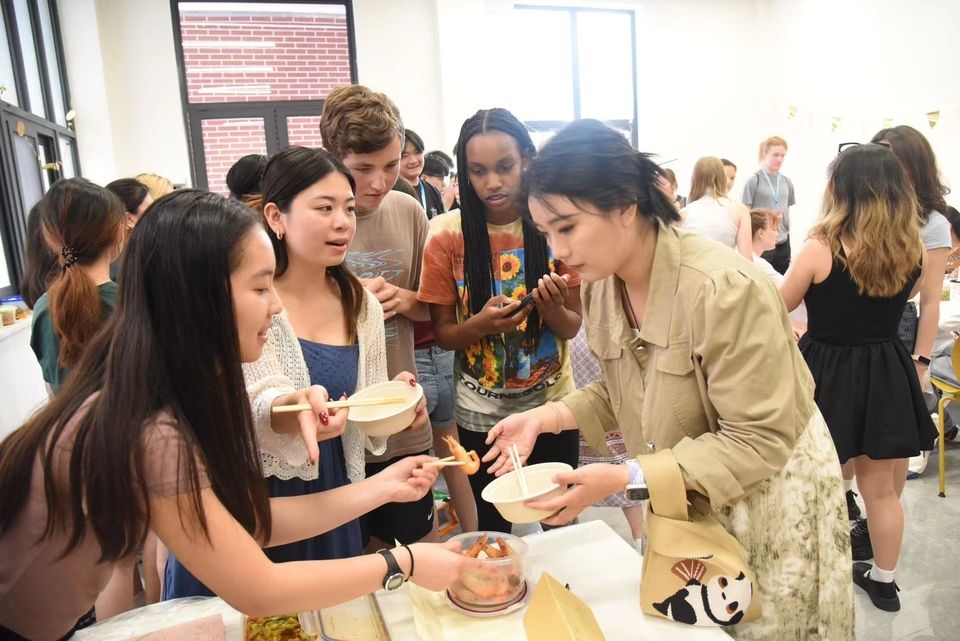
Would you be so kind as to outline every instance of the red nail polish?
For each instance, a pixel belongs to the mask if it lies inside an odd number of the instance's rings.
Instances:
[[[319,418],[320,422],[325,426],[329,424],[329,418],[327,414],[322,412],[319,416]]]
[[[416,380],[412,379],[410,381],[409,379],[409,384],[413,387],[415,387],[417,383],[416,384]]]

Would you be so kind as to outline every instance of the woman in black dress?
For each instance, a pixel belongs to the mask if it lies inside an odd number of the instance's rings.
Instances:
[[[854,582],[866,591],[876,607],[892,611],[900,609],[894,575],[903,533],[903,514],[896,489],[897,471],[902,475],[905,459],[932,445],[934,432],[910,356],[897,337],[897,329],[904,305],[918,285],[924,254],[913,189],[900,163],[886,146],[870,144],[846,150],[834,161],[824,199],[824,214],[790,268],[780,289],[789,310],[805,301],[810,325],[799,345],[816,382],[815,399],[831,431],[842,464],[852,459],[870,520],[869,532],[875,563],[854,562]]]

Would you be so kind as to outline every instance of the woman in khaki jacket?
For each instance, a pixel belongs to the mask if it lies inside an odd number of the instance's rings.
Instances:
[[[743,258],[715,243],[674,229],[677,213],[655,186],[661,170],[644,155],[634,151],[620,134],[593,120],[572,123],[549,141],[527,170],[528,203],[533,221],[546,236],[555,255],[581,274],[584,317],[590,348],[601,362],[603,379],[561,400],[505,419],[489,433],[491,472],[502,473],[509,467],[506,449],[515,442],[523,455],[530,451],[540,433],[580,428],[593,447],[605,452],[604,430],[621,426],[629,452],[636,457],[670,447],[682,470],[691,501],[697,509],[711,510],[744,548],[757,578],[764,617],[729,629],[737,639],[852,641],[854,626],[848,529],[840,470],[833,442],[814,402],[812,378],[797,348],[782,299],[770,279]],[[545,523],[566,524],[596,500],[643,480],[636,459],[624,465],[595,464],[558,476],[556,481],[574,486],[560,498],[532,506],[557,512]]]

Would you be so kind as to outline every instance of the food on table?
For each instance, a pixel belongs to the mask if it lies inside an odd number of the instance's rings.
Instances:
[[[308,635],[302,630],[297,615],[289,615],[285,616],[278,616],[246,619],[244,641],[317,641],[318,637],[314,635]]]
[[[480,464],[480,458],[474,450],[466,451],[460,443],[454,438],[450,436],[444,436],[443,439],[450,449],[454,459],[463,463],[462,470],[468,475],[474,474],[479,470]]]
[[[506,539],[510,535],[484,534],[463,535],[474,541],[463,553],[467,556],[485,561],[479,568],[463,571],[449,589],[450,596],[457,603],[468,607],[495,608],[515,602],[522,595],[525,584],[524,576],[525,544],[518,539],[513,539],[518,542],[511,546]],[[515,546],[523,547],[524,553],[519,552]]]

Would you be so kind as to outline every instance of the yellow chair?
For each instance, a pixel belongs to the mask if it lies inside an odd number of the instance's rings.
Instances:
[[[931,375],[930,381],[932,385],[942,392],[941,397],[938,403],[938,427],[939,439],[938,443],[939,483],[939,497],[945,497],[945,452],[946,448],[945,437],[945,407],[948,402],[960,402],[960,388],[952,383],[935,377]],[[951,353],[951,359],[956,379],[960,381],[960,340],[956,340]]]

